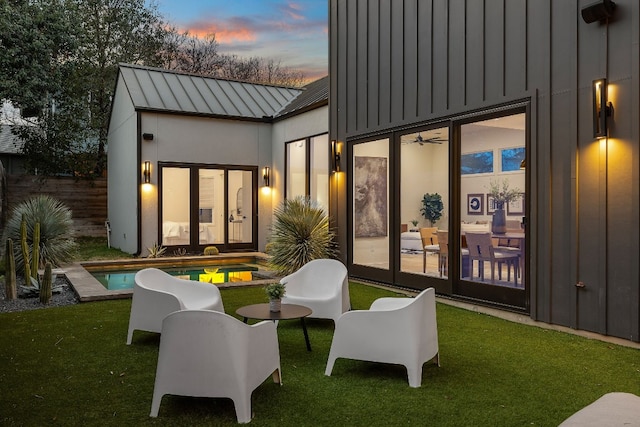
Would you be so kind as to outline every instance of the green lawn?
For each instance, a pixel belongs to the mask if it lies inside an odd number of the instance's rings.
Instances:
[[[440,368],[430,363],[424,366],[422,388],[409,388],[404,367],[339,359],[330,378],[323,375],[333,331],[332,321],[308,320],[308,328],[313,351],[307,353],[298,321],[281,322],[278,329],[283,379],[283,385],[279,386],[268,379],[252,394],[253,426],[394,426],[398,425],[469,426],[555,426],[571,414],[611,390],[640,394],[640,351],[568,334],[514,323],[439,303],[437,308],[441,363]],[[116,300],[16,313],[0,314],[0,424],[33,426],[50,425],[127,425],[216,426],[237,424],[232,402],[226,399],[201,399],[165,396],[157,420],[149,417],[160,335],[136,331],[131,347],[125,344],[131,300]],[[226,311],[233,314],[240,305],[266,301],[262,288],[240,288],[221,291]],[[376,298],[394,293],[383,289],[352,283],[350,288],[354,309],[366,308]]]

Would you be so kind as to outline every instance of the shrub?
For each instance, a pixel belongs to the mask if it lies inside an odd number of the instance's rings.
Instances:
[[[15,242],[20,242],[21,237],[20,232],[22,217],[24,213],[27,227],[27,241],[29,252],[33,254],[33,236],[36,223],[40,223],[39,262],[39,267],[43,267],[49,261],[54,268],[72,260],[76,246],[72,228],[73,223],[71,210],[59,200],[47,195],[38,195],[16,206],[11,213],[3,237],[5,241],[9,237]],[[21,271],[25,265],[20,245],[14,245],[14,251],[17,271]]]
[[[311,260],[325,258],[333,258],[336,254],[334,239],[335,233],[329,229],[329,218],[324,209],[308,198],[300,197],[284,200],[276,209],[274,213],[275,218],[270,239],[269,250],[271,267],[279,274],[289,274],[296,271]]]
[[[217,247],[213,246],[209,246],[204,249],[204,255],[208,256],[211,255],[218,255],[219,253],[219,251]]]
[[[148,258],[159,258],[163,256],[166,250],[166,248],[162,246],[157,244],[157,242],[151,247],[146,249],[149,251]]]

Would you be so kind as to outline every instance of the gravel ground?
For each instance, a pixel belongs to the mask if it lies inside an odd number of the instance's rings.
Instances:
[[[0,282],[0,313],[22,311],[70,305],[80,302],[77,296],[67,280],[65,276],[58,276],[54,282],[53,287],[60,285],[62,288],[60,293],[53,293],[52,299],[49,304],[44,304],[40,303],[39,297],[25,297],[21,290],[20,286],[24,284],[24,280],[20,276],[17,280],[18,294],[18,298],[13,301],[5,300],[5,283],[3,278]]]

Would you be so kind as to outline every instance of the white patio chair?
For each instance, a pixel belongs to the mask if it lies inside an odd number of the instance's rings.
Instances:
[[[413,298],[381,298],[374,301],[369,310],[355,310],[343,314],[337,322],[325,372],[330,377],[336,358],[343,358],[402,365],[406,367],[410,387],[420,387],[422,380],[422,367],[424,363],[434,358],[439,367],[439,351],[437,331],[435,293],[434,288],[428,288]]]
[[[286,283],[286,293],[282,300],[282,304],[297,304],[312,308],[312,313],[309,318],[333,319],[335,323],[340,315],[350,309],[350,300],[348,284],[347,269],[340,261],[332,259],[316,259],[306,264],[297,271],[281,279],[281,283]]]
[[[127,345],[131,344],[134,330],[141,330],[151,332],[161,332],[163,318],[175,311],[189,309],[204,309],[224,312],[223,302],[218,288],[214,285],[190,280],[181,279],[155,268],[147,268],[136,272],[132,301],[127,339]]]
[[[247,423],[251,421],[251,394],[270,374],[275,383],[281,383],[281,372],[278,339],[275,324],[270,321],[263,321],[250,326],[224,313],[206,310],[182,310],[171,314],[163,321],[156,375],[150,417],[157,417],[162,398],[166,394],[173,395],[214,398],[219,397],[230,398],[234,403],[238,423]]]

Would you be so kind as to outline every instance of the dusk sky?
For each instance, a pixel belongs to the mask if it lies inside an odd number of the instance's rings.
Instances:
[[[182,30],[187,30],[191,33],[203,36],[210,33],[215,33],[221,52],[246,57],[257,56],[280,60],[282,65],[294,68],[303,72],[307,80],[311,81],[328,74],[328,0],[157,0],[159,11],[170,23]]]

